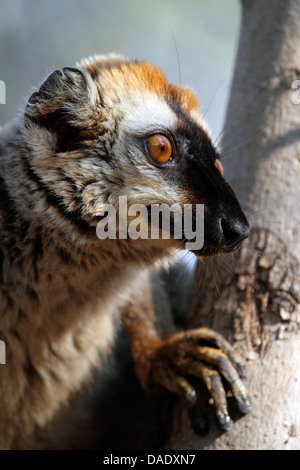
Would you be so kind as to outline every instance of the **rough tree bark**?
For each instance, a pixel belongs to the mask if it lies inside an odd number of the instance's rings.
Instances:
[[[249,365],[246,383],[253,400],[253,412],[237,421],[230,432],[222,433],[213,425],[208,437],[202,438],[193,434],[184,406],[175,415],[173,434],[168,444],[167,449],[300,449],[300,337],[299,333],[300,309],[300,206],[300,104],[293,104],[293,82],[300,79],[300,2],[296,0],[274,0],[270,3],[263,0],[243,0],[242,5],[242,22],[236,64],[222,142],[226,177],[234,188],[251,223],[251,238],[233,260],[220,258],[211,270],[211,262],[199,263],[196,276],[197,302],[190,310],[188,327],[207,325],[223,333],[243,355]]]

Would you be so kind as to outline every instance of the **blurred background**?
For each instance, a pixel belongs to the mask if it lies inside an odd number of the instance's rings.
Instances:
[[[0,79],[6,83],[6,104],[0,104],[0,126],[13,117],[15,113],[21,109],[26,99],[51,71],[64,66],[72,66],[82,58],[95,54],[114,52],[122,54],[128,58],[136,58],[145,60],[161,67],[171,82],[184,84],[192,86],[199,96],[214,137],[221,131],[233,68],[238,36],[240,8],[237,0],[139,0],[0,0]]]

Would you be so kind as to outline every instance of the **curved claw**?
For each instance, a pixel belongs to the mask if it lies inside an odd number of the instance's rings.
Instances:
[[[242,392],[237,400],[237,404],[238,408],[241,413],[246,414],[250,413],[252,410],[252,405],[251,400],[248,394]]]
[[[228,413],[226,412],[217,411],[216,413],[216,417],[217,423],[220,428],[225,431],[229,431],[232,427],[233,426],[233,422]]]

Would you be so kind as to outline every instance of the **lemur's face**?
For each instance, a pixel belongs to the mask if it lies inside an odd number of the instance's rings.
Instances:
[[[98,221],[97,215],[106,202],[118,207],[119,196],[126,196],[129,205],[136,203],[143,204],[148,207],[152,204],[194,204],[204,204],[205,212],[204,246],[197,254],[208,255],[235,250],[249,234],[248,223],[232,190],[223,177],[218,154],[210,139],[197,98],[189,88],[170,85],[160,70],[145,63],[129,62],[118,56],[95,57],[82,63],[75,69],[67,68],[53,73],[37,92],[30,99],[26,111],[26,127],[31,136],[32,166],[41,179],[50,182],[51,190],[63,211],[71,213],[78,230],[94,229]],[[184,248],[184,240],[177,240],[177,247]]]

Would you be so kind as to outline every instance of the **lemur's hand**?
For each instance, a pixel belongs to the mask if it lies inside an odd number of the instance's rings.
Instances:
[[[228,382],[235,398],[240,412],[247,413],[251,411],[251,402],[246,388],[240,378],[245,376],[246,372],[245,365],[229,343],[220,335],[214,331],[207,328],[201,328],[177,333],[167,339],[156,344],[151,352],[151,358],[148,358],[149,369],[144,369],[144,373],[148,375],[148,380],[161,385],[171,391],[183,396],[187,401],[190,407],[190,414],[194,430],[200,434],[204,434],[206,429],[205,419],[198,406],[196,389],[187,380],[187,376],[194,376],[202,379],[214,401],[217,423],[222,430],[229,430],[233,423],[229,415],[225,391],[222,384],[221,375]],[[211,347],[200,345],[210,343]],[[139,374],[144,374],[142,369]]]

